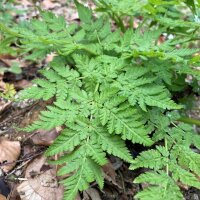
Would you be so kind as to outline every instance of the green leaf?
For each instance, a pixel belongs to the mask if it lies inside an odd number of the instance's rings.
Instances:
[[[79,3],[77,0],[73,1],[75,2],[78,12],[80,20],[85,23],[89,23],[87,24],[91,23],[92,17],[92,11],[88,8]]]
[[[166,200],[175,200],[173,199],[181,200],[183,199],[183,195],[181,193],[179,188],[173,180],[167,174],[163,172],[159,173],[151,172],[146,172],[138,177],[133,181],[136,183],[140,183],[145,182],[153,185],[149,187],[144,189],[144,190],[139,192],[135,197],[142,200],[150,200],[154,199],[159,200],[161,199]]]
[[[131,165],[130,169],[134,170],[135,169],[142,167],[158,170],[163,168],[163,167],[167,165],[167,163],[168,159],[163,156],[162,155],[158,150],[148,150],[143,152],[137,157],[133,160]]]

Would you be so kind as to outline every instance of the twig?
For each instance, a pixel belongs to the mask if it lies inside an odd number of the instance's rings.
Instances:
[[[32,158],[37,157],[37,156],[42,154],[44,152],[42,151],[34,155],[27,158],[15,161],[9,163],[10,164],[21,162],[25,162],[23,163],[19,166],[14,169],[5,176],[5,179],[9,176],[14,173],[18,170],[20,169],[29,163],[32,159]],[[0,166],[2,166],[4,164],[4,165],[8,163],[6,163],[2,163]]]

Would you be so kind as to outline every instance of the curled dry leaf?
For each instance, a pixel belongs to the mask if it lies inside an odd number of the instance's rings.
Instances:
[[[62,200],[64,190],[62,186],[59,186],[56,176],[56,171],[55,167],[50,165],[46,162],[46,158],[44,156],[40,156],[42,157],[37,158],[32,162],[30,164],[27,168],[25,174],[26,179],[27,177],[27,181],[22,182],[17,188],[17,190],[22,200]]]
[[[32,140],[34,144],[38,145],[42,145],[47,146],[51,145],[55,139],[59,134],[59,131],[55,130],[57,129],[53,129],[49,131],[43,130],[38,131],[38,132],[31,137]]]
[[[5,84],[3,80],[3,73],[0,72],[0,91],[3,91],[5,88]]]
[[[11,101],[7,100],[9,101],[3,100],[3,98],[0,98],[0,113],[1,113],[11,105]]]
[[[14,167],[16,163],[15,162],[18,158],[20,154],[21,149],[20,144],[18,141],[10,141],[4,138],[0,138],[0,159],[1,167],[0,167],[4,172],[8,172],[9,171]]]

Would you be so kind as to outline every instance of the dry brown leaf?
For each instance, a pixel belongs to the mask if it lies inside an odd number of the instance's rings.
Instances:
[[[5,59],[13,59],[17,58],[13,56],[8,54],[2,54],[4,55],[0,55],[0,60]]]
[[[81,200],[81,199],[79,192],[75,200]]]
[[[32,187],[30,185],[28,181],[25,181],[21,183],[17,188],[17,190],[22,200],[42,200],[42,197],[34,191]]]
[[[15,87],[15,89],[19,90],[32,86],[32,83],[31,82],[24,79],[19,81],[18,81],[14,83]]]
[[[56,7],[59,7],[60,6],[59,3],[54,2],[51,0],[43,0],[41,4],[43,8],[47,10],[52,9]]]
[[[56,55],[55,53],[51,53],[47,55],[45,59],[45,63],[47,63],[47,64],[51,62]]]
[[[47,165],[49,164],[46,162],[46,158],[45,156],[41,156],[39,157],[34,159],[28,166],[25,172],[25,177],[27,178],[31,178],[34,171],[34,174],[38,175],[42,172],[41,171],[42,166]]]
[[[33,145],[28,144],[23,146],[23,151],[21,152],[23,152],[22,156],[26,156],[25,157],[29,155],[34,154],[35,150],[36,150],[33,146]]]
[[[5,67],[10,67],[12,65],[12,61],[9,59],[5,58],[1,58],[0,60],[7,66]]]
[[[116,177],[117,175],[112,164],[110,162],[108,163],[107,164],[103,166],[103,170],[105,174],[109,177],[115,182],[116,182]]]
[[[0,200],[6,200],[6,197],[0,194]]]
[[[4,111],[6,109],[11,105],[11,101],[7,100],[9,101],[3,100],[3,98],[0,98],[0,113]]]
[[[86,200],[88,197],[88,200],[102,200],[100,196],[98,191],[97,190],[93,188],[91,188],[87,189],[87,190],[83,192],[84,199]]]
[[[46,158],[44,156],[40,156],[40,157],[35,159],[34,161],[30,163],[26,170],[25,175],[27,179],[27,181],[22,182],[17,188],[18,193],[19,193],[22,200],[62,200],[64,190],[62,186],[59,186],[56,176],[56,171],[55,166],[51,166],[46,162]]]
[[[101,168],[103,168],[104,176],[105,180],[106,180],[116,186],[120,189],[122,189],[122,187],[117,183],[116,179],[117,175],[113,166],[110,162],[108,163]]]
[[[166,37],[164,35],[161,35],[158,40],[157,43],[159,45],[161,45],[164,41],[165,43]]]
[[[33,177],[35,178],[30,178],[26,181],[22,182],[17,188],[17,190],[22,200],[62,200],[63,198],[63,194],[64,190],[62,186],[58,186],[58,183],[55,176],[51,173],[51,170],[47,170],[49,171],[45,171],[43,174]]]
[[[21,149],[20,144],[18,141],[10,141],[4,138],[0,138],[0,163],[4,163],[3,164],[0,168],[5,172],[11,171],[10,170],[14,167],[16,163],[15,162],[18,158],[20,154]]]
[[[16,182],[10,182],[10,184],[12,189],[8,196],[7,195],[7,200],[21,200],[20,195],[19,197],[19,192],[18,194],[16,187],[17,189],[17,185]]]
[[[37,133],[32,136],[34,137],[31,137],[32,140],[34,144],[48,146],[52,144],[55,139],[59,134],[59,132],[55,129],[53,129],[49,131],[43,130],[38,131]]]
[[[17,3],[23,5],[24,7],[31,6],[32,6],[32,1],[28,0],[16,0]]]
[[[0,72],[0,91],[3,91],[5,88],[5,84],[3,80],[3,73]]]

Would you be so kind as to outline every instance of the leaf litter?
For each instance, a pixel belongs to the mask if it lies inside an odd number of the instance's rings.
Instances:
[[[17,190],[22,200],[62,200],[64,190],[62,186],[58,184],[58,181],[56,177],[56,168],[55,166],[51,166],[46,162],[46,158],[43,156],[39,156],[41,157],[37,158],[30,163],[27,168],[25,174],[25,178],[27,178],[27,180],[23,181],[17,188]]]

